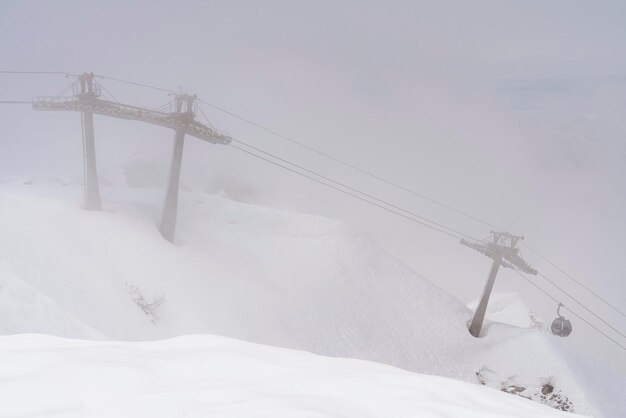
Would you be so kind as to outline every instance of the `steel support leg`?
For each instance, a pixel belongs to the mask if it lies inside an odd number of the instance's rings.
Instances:
[[[172,155],[171,165],[162,216],[160,231],[162,236],[170,242],[174,241],[176,226],[179,187],[185,134],[182,130],[176,132]]]
[[[480,335],[488,303],[495,281],[495,279],[501,264],[501,258],[493,259],[491,270],[480,301],[477,307],[469,329],[471,335],[478,338]]]
[[[85,171],[85,209],[90,210],[101,210],[101,201],[96,163],[96,157],[94,133],[93,118],[93,113],[89,112],[82,112],[84,136],[84,149],[85,153],[84,157]]]

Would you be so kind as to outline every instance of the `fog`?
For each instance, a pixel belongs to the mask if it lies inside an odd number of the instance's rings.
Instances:
[[[626,304],[626,269],[621,259],[626,222],[626,142],[626,5],[623,1],[589,2],[582,1],[360,2],[106,1],[7,1],[0,3],[0,51],[3,70],[90,72],[174,90],[182,90],[357,166],[524,237],[527,243],[622,310]],[[412,223],[230,149],[187,138],[182,182],[246,202],[334,217],[375,238],[379,244],[428,279],[466,303],[481,295],[490,260],[444,235]],[[28,106],[1,106],[0,178],[55,177],[80,180],[82,175],[80,117],[74,113],[35,112]],[[476,237],[487,237],[491,228],[376,181],[205,105],[203,109],[215,126],[244,141]],[[95,116],[99,171],[106,177],[106,170],[138,156],[167,164],[174,133],[162,128]],[[1,100],[26,100],[39,95],[54,95],[72,81],[61,76],[0,75]],[[575,318],[571,344],[611,364],[626,367],[624,351]],[[513,273],[503,269],[496,283],[495,292],[520,292],[526,303],[549,323],[556,314],[556,304]],[[626,320],[526,250],[528,261],[620,330],[626,329]],[[102,80],[103,85],[121,102],[158,107],[172,99],[165,92]],[[534,281],[608,333],[608,329],[539,277]],[[610,333],[623,345],[625,339]]]

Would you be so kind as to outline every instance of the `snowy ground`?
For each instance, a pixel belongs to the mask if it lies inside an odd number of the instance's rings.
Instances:
[[[189,334],[216,334],[264,344],[307,351],[329,356],[357,358],[384,363],[415,372],[439,375],[513,392],[555,406],[563,402],[582,414],[611,417],[625,405],[619,394],[626,381],[622,376],[589,389],[578,376],[583,376],[550,336],[536,329],[488,322],[484,338],[473,339],[466,330],[472,311],[401,263],[365,237],[349,230],[338,221],[244,204],[218,196],[188,191],[181,194],[177,245],[166,243],[155,228],[163,194],[159,188],[128,188],[124,183],[103,187],[104,212],[81,211],[81,186],[46,180],[0,182],[0,332],[7,334],[34,332],[77,338],[125,340],[151,340]],[[547,387],[554,388],[547,396],[541,392]]]
[[[214,336],[189,336],[147,343],[91,342],[36,335],[0,337],[0,417],[119,417],[139,418],[204,417],[270,417],[274,418],[319,417],[395,417],[575,417],[569,414],[487,388],[441,377],[415,374],[379,364],[357,360],[327,358],[308,353],[270,347]]]

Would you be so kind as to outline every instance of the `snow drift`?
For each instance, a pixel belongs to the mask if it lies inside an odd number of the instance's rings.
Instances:
[[[213,336],[188,336],[150,343],[93,342],[70,340],[38,335],[0,337],[0,416],[12,416],[81,418],[92,417],[144,418],[175,417],[310,417],[467,417],[575,417],[538,404],[493,390],[446,378],[416,374],[374,363],[355,360],[325,358],[307,353],[264,346]]]

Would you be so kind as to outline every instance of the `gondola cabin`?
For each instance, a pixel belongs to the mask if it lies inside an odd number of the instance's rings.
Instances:
[[[572,325],[570,321],[560,315],[560,308],[564,305],[560,304],[557,309],[557,313],[558,317],[553,321],[551,326],[551,330],[553,334],[561,337],[566,337],[570,335],[572,331]]]
[[[562,317],[557,317],[553,322],[551,326],[551,330],[553,334],[561,337],[565,337],[569,336],[572,330],[572,325],[570,321]]]

